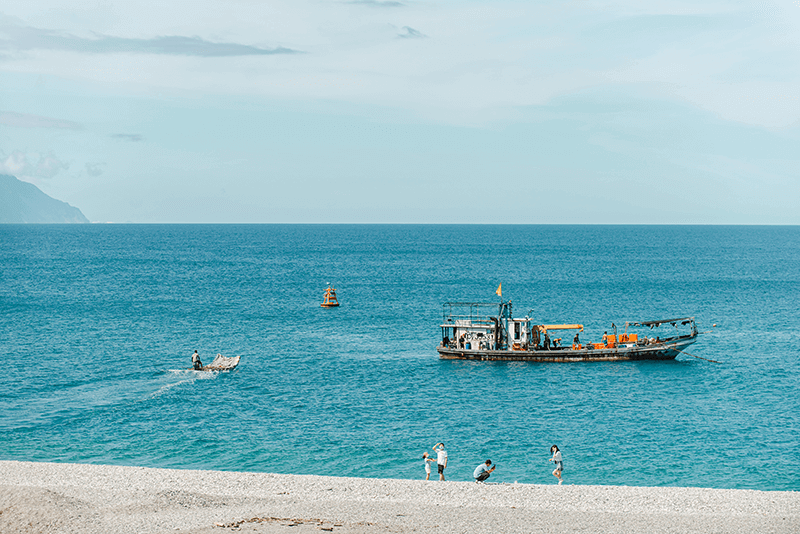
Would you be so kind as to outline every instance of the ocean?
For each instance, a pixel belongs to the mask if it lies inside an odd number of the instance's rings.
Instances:
[[[295,225],[0,225],[0,459],[405,479],[424,478],[423,453],[442,440],[449,452],[448,480],[471,480],[472,470],[489,457],[499,466],[489,481],[554,484],[548,448],[556,443],[563,452],[565,484],[672,486],[800,490],[800,227],[702,226]],[[450,301],[498,301],[498,285],[518,316],[528,315],[542,323],[582,323],[584,341],[597,341],[616,322],[694,316],[702,335],[686,354],[668,362],[543,363],[450,361],[437,358],[443,303]],[[238,369],[227,374],[189,371],[194,349],[206,364],[217,354],[242,357]],[[327,283],[334,284],[342,307],[320,308]]]

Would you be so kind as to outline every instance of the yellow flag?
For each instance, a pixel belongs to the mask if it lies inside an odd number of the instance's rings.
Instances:
[[[496,292],[497,295],[502,297],[502,284],[500,284],[497,289]]]

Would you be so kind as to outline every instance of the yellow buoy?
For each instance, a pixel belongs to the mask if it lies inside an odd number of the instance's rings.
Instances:
[[[326,308],[337,307],[340,305],[337,298],[335,290],[330,284],[325,291],[324,300],[321,306]]]

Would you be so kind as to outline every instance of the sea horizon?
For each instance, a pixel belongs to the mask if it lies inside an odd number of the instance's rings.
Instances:
[[[88,225],[139,225],[146,226],[165,225],[188,226],[194,225],[201,226],[226,225],[257,226],[261,225],[312,226],[328,225],[333,226],[387,226],[391,225],[404,226],[542,226],[551,227],[555,226],[622,227],[633,227],[637,226],[650,227],[690,227],[694,226],[703,227],[798,227],[798,224],[756,223],[512,223],[478,222],[471,223],[455,222],[131,222],[109,221],[90,221]],[[88,223],[0,223],[9,226],[76,226],[84,225]]]

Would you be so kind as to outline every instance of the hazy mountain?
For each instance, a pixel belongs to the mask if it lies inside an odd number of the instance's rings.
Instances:
[[[0,174],[0,223],[85,223],[89,222],[79,209],[49,196],[44,193],[33,184],[21,181],[13,176]]]

